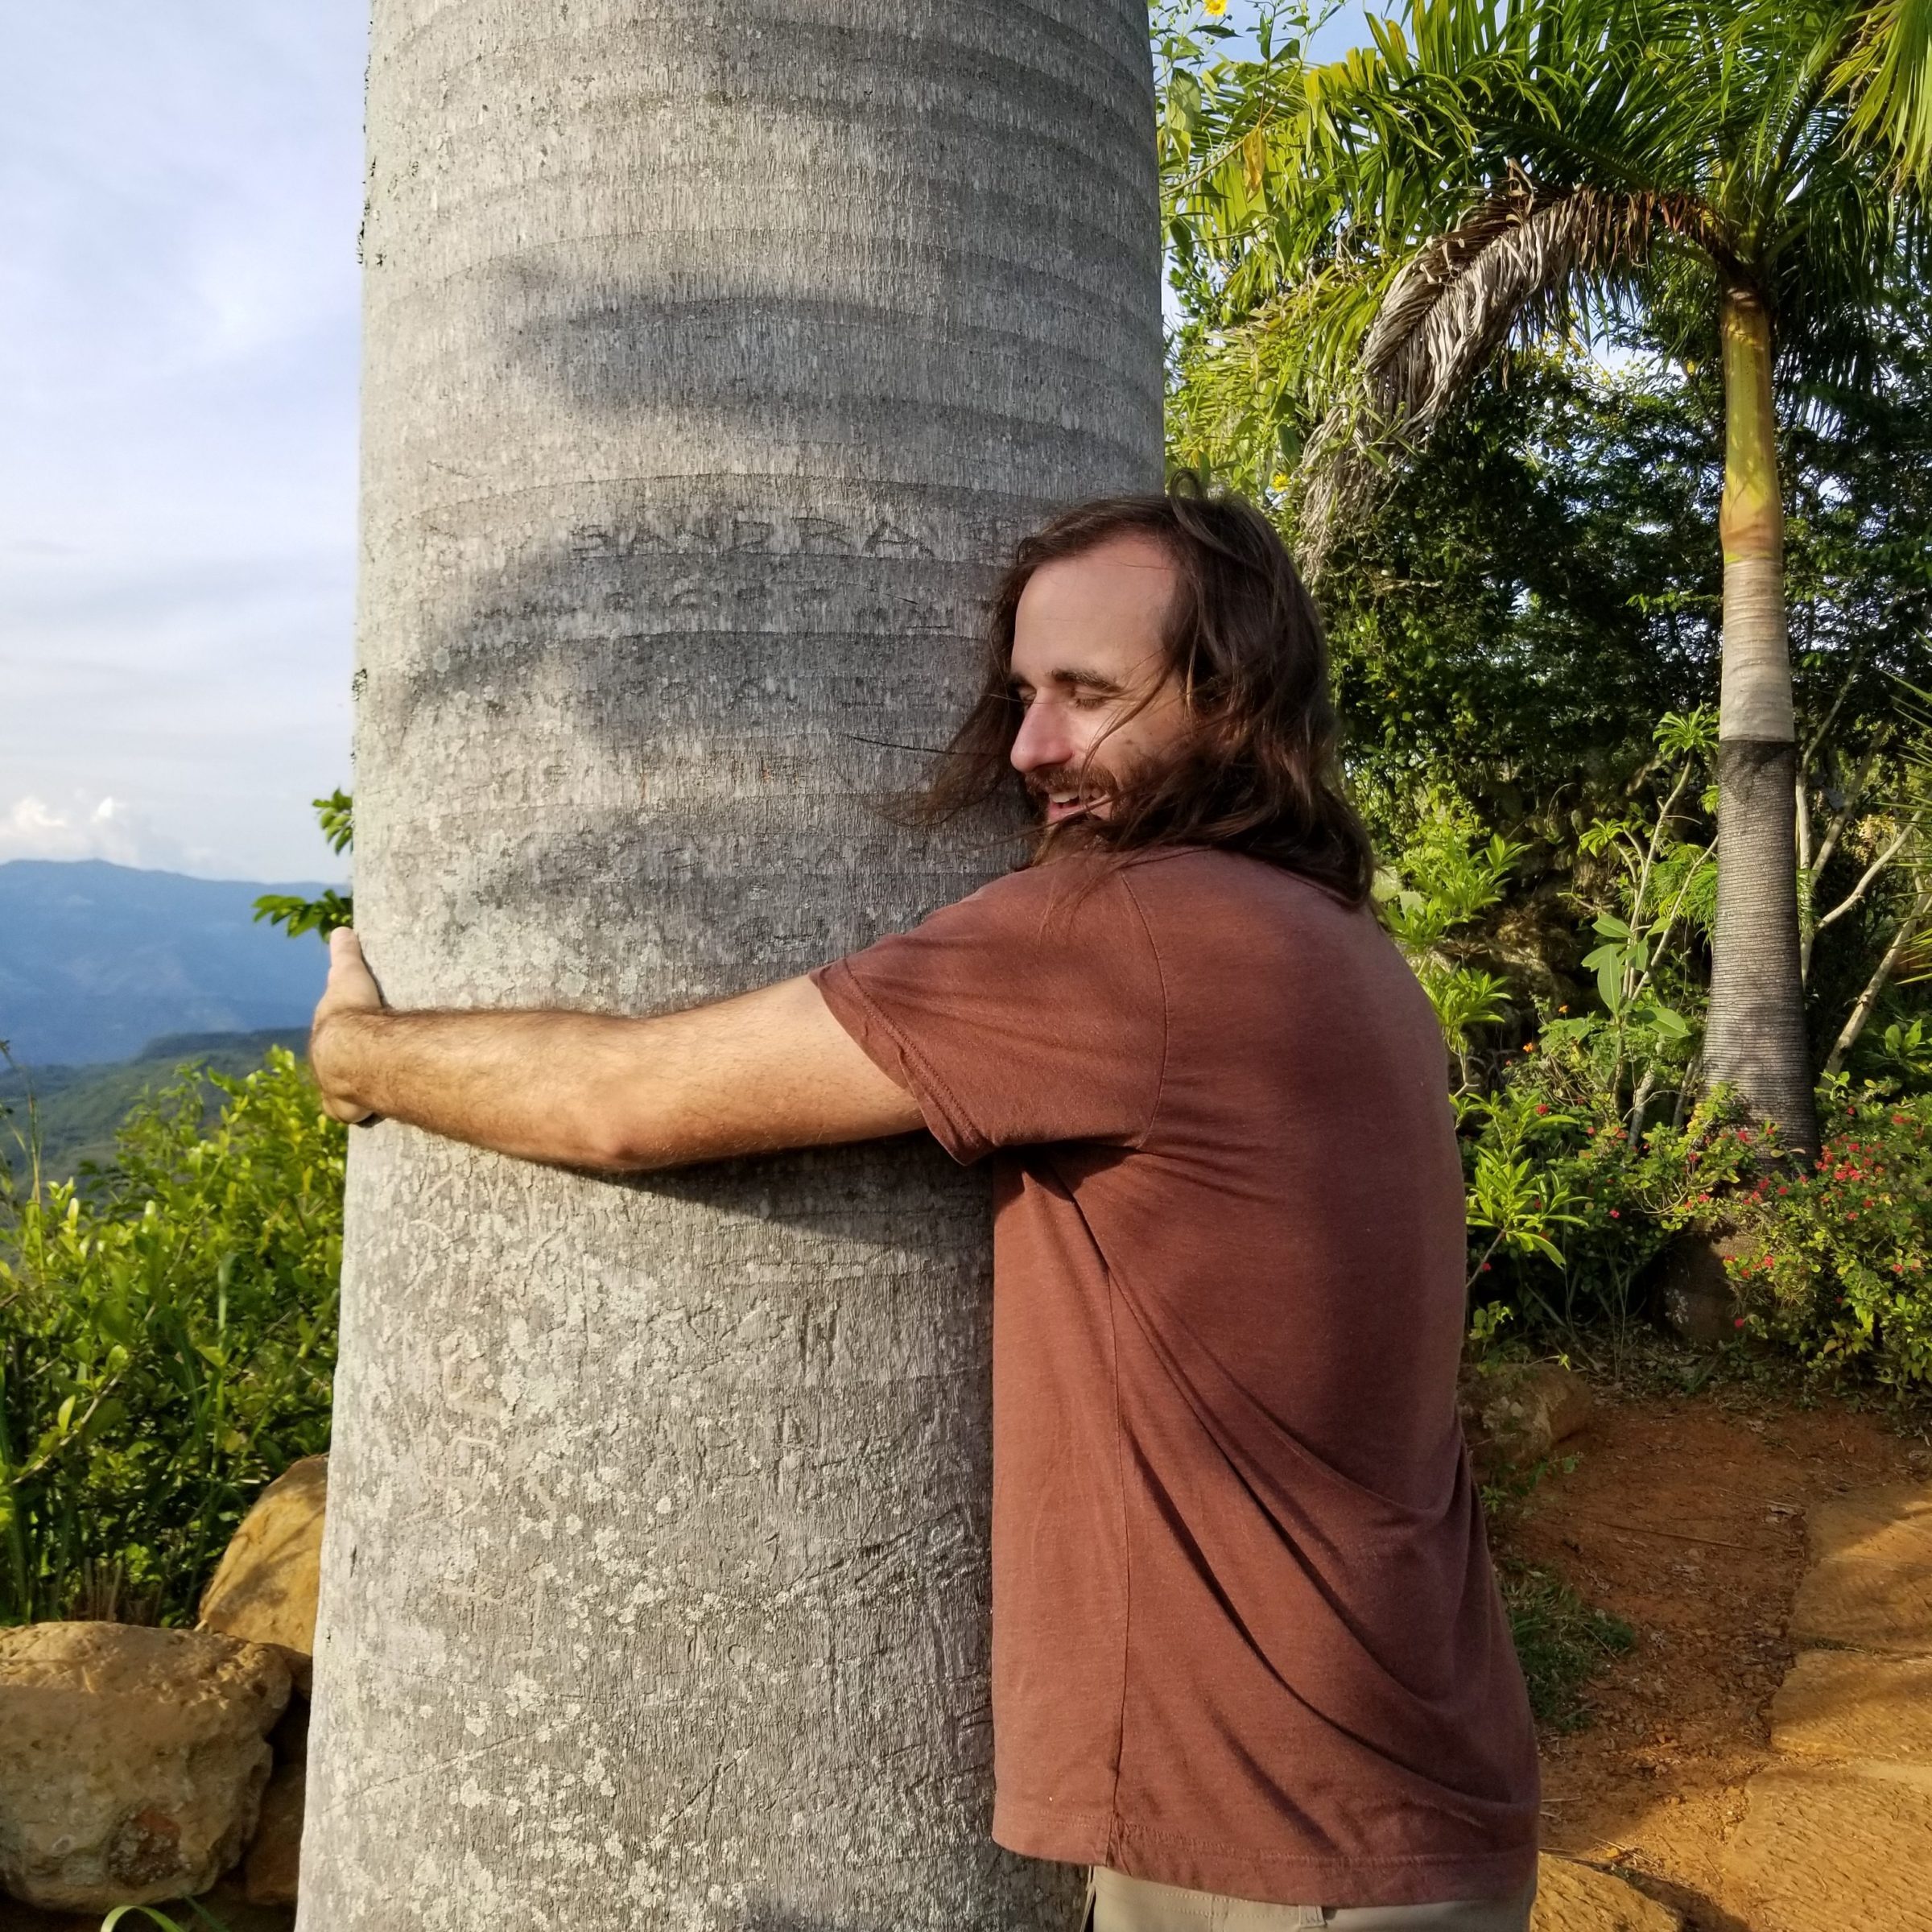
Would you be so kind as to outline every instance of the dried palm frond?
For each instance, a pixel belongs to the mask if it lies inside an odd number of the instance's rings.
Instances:
[[[1709,248],[1714,243],[1700,205],[1682,196],[1579,188],[1541,188],[1513,171],[1505,186],[1465,221],[1422,246],[1394,276],[1365,335],[1354,380],[1309,440],[1302,465],[1303,568],[1317,576],[1340,530],[1368,510],[1394,455],[1424,440],[1448,407],[1511,336],[1561,320],[1578,290],[1645,260],[1659,231],[1690,234]]]

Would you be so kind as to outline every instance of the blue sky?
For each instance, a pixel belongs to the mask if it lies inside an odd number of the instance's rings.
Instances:
[[[328,876],[337,870],[313,829],[308,799],[346,779],[353,554],[362,21],[358,0],[89,0],[88,6],[14,10],[0,91],[0,858],[95,857],[236,877]]]
[[[364,8],[361,0],[92,0],[85,6],[14,9],[0,83],[0,857],[101,857],[217,877],[274,879],[333,876],[339,869],[314,829],[308,799],[347,782],[353,556],[357,273]],[[1352,4],[1316,43],[1327,54],[1360,38]]]

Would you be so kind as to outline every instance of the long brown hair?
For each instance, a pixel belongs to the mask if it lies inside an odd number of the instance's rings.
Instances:
[[[1190,728],[1177,755],[1118,784],[1106,817],[1082,817],[1042,837],[1036,857],[1074,838],[1119,853],[1183,843],[1232,848],[1305,876],[1356,904],[1367,898],[1373,868],[1369,838],[1342,784],[1324,635],[1317,612],[1278,534],[1253,506],[1184,473],[1162,493],[1102,498],[1067,511],[1022,540],[989,601],[985,676],[980,695],[914,807],[919,820],[941,823],[976,806],[1025,799],[1025,783],[1008,762],[1021,722],[1010,683],[1016,617],[1022,595],[1034,572],[1048,562],[1082,555],[1123,534],[1150,535],[1167,550],[1180,580],[1162,637],[1167,669],[1186,696]]]

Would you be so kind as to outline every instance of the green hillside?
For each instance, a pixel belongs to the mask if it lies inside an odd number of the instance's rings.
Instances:
[[[306,1047],[306,1030],[284,1028],[243,1033],[177,1034],[155,1038],[130,1060],[95,1064],[44,1066],[27,1071],[0,1066],[0,1153],[17,1177],[26,1172],[30,1091],[44,1177],[58,1181],[72,1178],[84,1162],[109,1162],[113,1158],[114,1131],[138,1098],[171,1084],[179,1070],[189,1064],[234,1077],[258,1068],[271,1045],[287,1046],[299,1053]]]

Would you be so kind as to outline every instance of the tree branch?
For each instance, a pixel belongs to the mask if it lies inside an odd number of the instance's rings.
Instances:
[[[1855,908],[1863,898],[1871,886],[1901,850],[1915,827],[1909,821],[1878,857],[1872,861],[1850,893],[1834,909],[1818,919],[1814,930],[1818,933]]]

